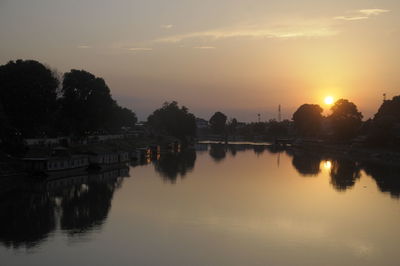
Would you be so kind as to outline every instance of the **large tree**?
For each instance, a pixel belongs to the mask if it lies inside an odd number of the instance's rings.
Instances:
[[[362,114],[358,111],[357,106],[353,103],[345,99],[340,99],[332,106],[331,111],[331,115],[328,117],[331,123],[334,135],[337,139],[344,140],[349,139],[355,137],[360,129],[362,122]]]
[[[195,116],[189,112],[189,110],[185,106],[179,107],[177,101],[170,102],[165,102],[162,107],[156,110],[149,116],[147,120],[149,125],[157,134],[168,135],[183,139],[186,137],[191,137],[195,136],[196,129]]]
[[[96,77],[92,74],[83,70],[74,70],[74,69],[69,72],[65,73],[63,83],[61,104],[62,106],[61,113],[65,127],[64,130],[80,135],[84,134],[86,132],[96,131],[105,129],[106,124],[110,120],[110,116],[115,103],[111,97],[110,90],[102,78]]]
[[[16,155],[20,155],[24,153],[25,149],[25,147],[24,142],[20,133],[18,130],[11,126],[10,126],[7,118],[4,112],[1,102],[0,103],[0,151],[3,151],[9,154]]]
[[[398,135],[400,131],[400,96],[396,96],[391,100],[385,100],[374,117],[370,124],[369,129],[369,142],[376,145],[392,145]]]
[[[214,133],[219,134],[223,134],[225,131],[227,116],[221,112],[217,112],[210,118],[209,123]]]
[[[100,131],[111,131],[116,130],[122,126],[133,126],[137,120],[136,116],[133,112],[126,108],[119,107],[112,97],[109,88],[103,79],[95,76],[87,71],[81,70],[73,70],[64,74],[61,103],[61,112],[60,112],[63,131],[67,133],[73,133],[79,135]]]
[[[9,62],[5,65],[0,66],[0,100],[3,106],[5,115],[7,116],[9,124],[19,130],[24,137],[32,137],[50,133],[53,131],[52,127],[54,123],[54,113],[57,108],[57,89],[59,85],[59,81],[51,70],[39,62],[32,60],[18,60]]]
[[[323,117],[322,115],[323,109],[319,105],[313,104],[304,104],[299,107],[293,115],[294,125],[298,134],[305,137],[317,136],[321,130],[321,125]]]

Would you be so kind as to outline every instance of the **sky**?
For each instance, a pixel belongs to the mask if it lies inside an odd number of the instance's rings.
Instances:
[[[301,104],[310,103],[319,104],[328,111],[329,106],[323,103],[326,96],[348,99],[356,104],[366,119],[374,115],[382,102],[384,92],[389,98],[400,94],[400,53],[400,2],[396,0],[337,0],[333,1],[309,0],[204,0],[200,1],[184,0],[109,1],[101,0],[0,0],[0,65],[16,59],[35,59],[62,73],[74,69],[83,69],[105,79],[115,99],[123,106],[130,108],[136,112],[140,120],[145,120],[152,111],[161,106],[163,102],[175,100],[184,105],[197,116],[207,119],[218,110],[241,121],[256,121],[259,112],[262,120],[277,118],[279,103],[282,107],[282,117],[290,119],[293,113]]]

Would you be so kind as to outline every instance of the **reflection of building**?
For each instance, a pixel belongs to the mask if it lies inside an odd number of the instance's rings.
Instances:
[[[37,183],[33,186],[26,186],[25,190],[18,190],[8,196],[0,201],[0,244],[10,248],[32,248],[40,244],[47,239],[50,234],[55,230],[61,228],[61,232],[71,237],[89,233],[92,229],[100,230],[111,208],[111,203],[114,193],[122,184],[123,176],[129,175],[129,167],[123,167],[108,171],[100,172],[88,175],[88,174]]]

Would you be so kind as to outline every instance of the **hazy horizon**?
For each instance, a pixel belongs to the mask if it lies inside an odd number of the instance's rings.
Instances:
[[[1,1],[0,6],[1,39],[0,48],[0,65],[16,59],[34,59],[46,64],[60,72],[65,72],[71,69],[83,69],[105,79],[111,90],[113,97],[122,105],[132,109],[142,121],[164,102],[175,100],[189,108],[196,116],[208,119],[216,111],[221,111],[241,121],[256,121],[259,112],[263,121],[277,117],[278,104],[282,105],[283,119],[290,119],[294,111],[303,103],[315,103],[327,108],[323,101],[324,97],[330,95],[336,99],[345,98],[355,103],[366,119],[375,114],[382,101],[382,95],[386,92],[388,99],[400,93],[396,87],[400,80],[398,73],[400,62],[397,52],[400,42],[400,18],[397,14],[400,3],[394,0],[372,1],[359,0],[322,2],[314,0],[294,1],[241,1],[237,0],[207,1],[109,1],[52,1],[48,0],[30,1]]]

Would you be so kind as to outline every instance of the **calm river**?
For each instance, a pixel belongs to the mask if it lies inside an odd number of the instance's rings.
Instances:
[[[195,149],[176,154],[161,155],[159,160],[97,174],[66,179],[40,184],[29,184],[19,192],[4,194],[0,196],[0,266],[22,265],[190,265],[400,265],[400,173],[399,169],[307,154],[297,151],[278,151],[264,146],[238,145],[198,144]]]

